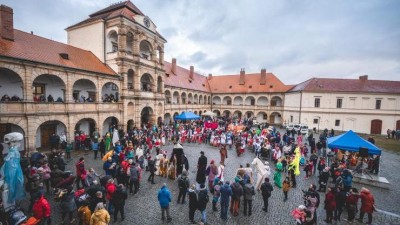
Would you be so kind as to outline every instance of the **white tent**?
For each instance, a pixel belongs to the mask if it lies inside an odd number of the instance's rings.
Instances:
[[[216,114],[210,111],[207,111],[201,115],[204,116],[208,116],[215,117],[216,115]]]

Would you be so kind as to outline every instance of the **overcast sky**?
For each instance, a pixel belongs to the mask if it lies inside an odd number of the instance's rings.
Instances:
[[[241,68],[245,68],[246,73],[259,73],[262,67],[275,74],[286,84],[294,84],[315,77],[356,78],[360,75],[368,74],[370,79],[400,80],[400,0],[363,0],[356,1],[340,0],[330,1],[304,0],[300,1],[292,0],[132,0],[134,4],[157,25],[157,29],[167,40],[164,59],[170,62],[173,57],[177,59],[179,65],[188,68],[192,64],[199,73],[216,75],[227,74],[238,74]],[[69,26],[88,18],[88,15],[119,1],[105,0],[4,0],[0,3],[10,6],[14,9],[14,27],[27,32],[32,31],[38,35],[65,43],[67,35],[64,29]]]

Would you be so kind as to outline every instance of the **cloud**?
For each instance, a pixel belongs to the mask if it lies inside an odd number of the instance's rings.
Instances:
[[[371,79],[379,79],[400,80],[400,21],[398,13],[400,9],[400,1],[394,0],[379,1],[375,0],[355,1],[340,0],[334,1],[294,1],[288,0],[274,1],[252,0],[242,1],[220,0],[192,0],[188,1],[174,0],[155,0],[151,1],[133,1],[144,14],[148,15],[157,26],[158,30],[168,41],[165,47],[165,59],[169,61],[176,56],[179,65],[187,69],[191,65],[204,74],[238,74],[241,68],[246,68],[246,73],[256,73],[263,67],[275,74],[285,83],[294,83],[303,81],[312,77],[337,77],[341,76],[355,78],[362,74],[369,74]],[[28,32],[32,30],[39,35],[66,43],[66,33],[63,29],[87,18],[88,15],[110,5],[109,0],[62,0],[58,1],[46,0],[5,0],[4,4],[14,7],[15,27]]]

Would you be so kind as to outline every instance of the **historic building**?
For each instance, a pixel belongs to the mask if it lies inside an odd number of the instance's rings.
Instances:
[[[305,124],[312,128],[322,129],[326,128],[338,130],[352,130],[363,133],[380,134],[386,134],[387,129],[400,129],[400,81],[392,81],[368,80],[367,74],[354,79],[313,78],[297,85],[285,93],[284,117],[288,123],[300,123]]]
[[[372,81],[364,77],[359,80],[326,79],[314,78],[297,85],[286,85],[273,74],[263,69],[259,73],[247,74],[243,68],[239,74],[218,76],[214,75],[203,76],[195,72],[194,65],[184,69],[177,64],[177,58],[170,62],[164,61],[164,46],[167,40],[158,33],[156,25],[129,0],[113,5],[89,15],[89,18],[67,28],[68,44],[61,43],[18,30],[13,28],[13,10],[3,4],[0,8],[0,140],[7,132],[18,131],[25,135],[25,148],[48,148],[50,134],[66,132],[69,141],[73,140],[75,130],[81,130],[91,134],[97,129],[101,134],[105,134],[111,126],[115,125],[126,129],[130,127],[161,122],[168,123],[173,121],[174,116],[184,111],[192,111],[199,115],[210,110],[221,116],[251,117],[259,122],[267,122],[272,124],[293,123],[303,123],[313,127],[326,127],[340,130],[353,129],[359,132],[385,133],[387,129],[400,128],[400,82],[388,81]]]

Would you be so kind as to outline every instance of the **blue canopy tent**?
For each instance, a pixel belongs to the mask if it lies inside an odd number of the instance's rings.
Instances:
[[[197,115],[192,112],[188,111],[190,112],[183,112],[179,115],[174,117],[175,120],[189,120],[200,119],[200,116]]]
[[[337,148],[338,149],[345,150],[353,152],[359,152],[360,148],[367,148],[369,154],[377,155],[381,155],[381,151],[378,147],[366,140],[362,138],[355,133],[351,130],[349,130],[349,131],[340,135],[328,138],[327,140],[328,146],[329,148],[333,149]]]

